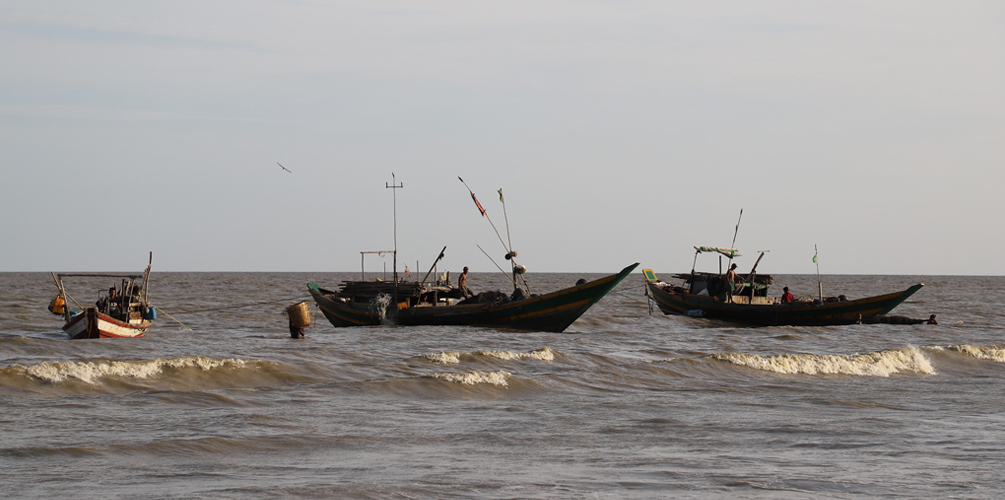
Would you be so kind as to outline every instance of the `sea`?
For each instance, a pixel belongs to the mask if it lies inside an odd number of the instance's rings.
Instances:
[[[927,285],[892,313],[916,319],[936,314],[939,324],[867,324],[821,327],[748,327],[704,319],[664,315],[647,301],[642,274],[636,271],[562,333],[467,327],[332,327],[316,310],[303,340],[290,338],[284,307],[308,299],[307,282],[333,287],[359,273],[152,273],[149,296],[160,313],[143,339],[69,340],[61,330],[62,320],[45,309],[56,292],[50,273],[0,273],[0,482],[4,498],[224,498],[466,499],[831,498],[999,498],[1005,496],[1005,277],[821,275],[824,294],[861,298]],[[526,274],[533,293],[553,291],[603,274]],[[774,275],[774,295],[787,285],[798,298],[818,295],[817,275]],[[67,282],[70,295],[86,305],[112,284],[106,277]],[[468,283],[476,291],[507,288],[505,274],[474,273]]]

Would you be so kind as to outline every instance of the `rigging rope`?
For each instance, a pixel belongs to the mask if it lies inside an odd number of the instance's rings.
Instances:
[[[292,298],[271,300],[269,301],[252,303],[234,306],[230,305],[223,307],[216,307],[204,309],[188,311],[186,310],[180,311],[181,314],[192,314],[211,311],[217,311],[223,309],[235,309],[260,305],[279,304],[293,300],[304,301],[302,300],[310,299],[310,296],[301,296]],[[160,310],[160,306],[156,306]]]

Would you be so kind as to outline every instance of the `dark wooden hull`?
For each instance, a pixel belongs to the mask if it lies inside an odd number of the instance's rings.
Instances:
[[[849,301],[827,302],[819,305],[807,304],[777,305],[754,305],[725,303],[717,298],[686,293],[680,294],[668,292],[647,278],[647,285],[650,296],[664,314],[674,314],[703,317],[753,325],[838,325],[855,323],[860,314],[864,322],[870,322],[877,316],[887,314],[909,297],[923,287],[923,284],[914,285],[904,291]]]
[[[309,287],[310,293],[326,318],[336,327],[361,326],[385,324],[408,325],[463,325],[508,328],[533,331],[559,332],[563,331],[626,277],[639,263],[635,263],[625,268],[619,273],[569,288],[519,301],[502,304],[476,304],[428,307],[413,307],[398,309],[391,305],[382,317],[380,308],[367,304],[349,304],[328,297],[319,288]]]
[[[79,314],[71,318],[63,327],[70,339],[119,338],[133,338],[142,337],[151,322],[145,321],[136,325],[124,322],[97,311],[95,307],[89,307]]]

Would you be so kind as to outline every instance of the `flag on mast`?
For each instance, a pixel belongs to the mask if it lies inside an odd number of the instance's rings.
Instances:
[[[469,191],[474,202],[483,217],[487,215],[485,210],[477,199],[474,193]]]
[[[816,245],[815,246],[815,253],[812,260],[814,263],[818,263],[818,251]]]
[[[503,202],[504,204],[503,192],[501,187],[498,191],[500,202]]]

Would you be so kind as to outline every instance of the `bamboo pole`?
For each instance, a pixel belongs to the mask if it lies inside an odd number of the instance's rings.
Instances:
[[[435,259],[433,264],[421,282],[424,285],[429,276],[433,271],[436,267],[437,264],[444,256],[445,251],[448,246],[444,246],[436,259]],[[418,269],[418,263],[417,265],[417,271]]]

